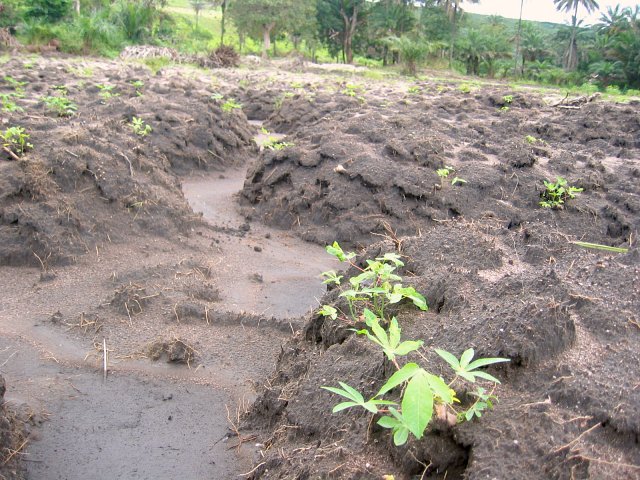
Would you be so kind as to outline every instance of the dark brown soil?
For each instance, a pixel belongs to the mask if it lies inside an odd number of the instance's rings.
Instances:
[[[290,73],[273,67],[215,71],[169,68],[154,74],[140,64],[55,58],[11,59],[2,69],[25,85],[24,112],[2,113],[0,129],[19,124],[29,131],[34,148],[20,160],[0,158],[0,372],[8,379],[12,401],[36,403],[39,412],[52,412],[39,442],[31,435],[23,450],[33,479],[79,475],[84,478],[97,468],[112,471],[114,458],[145,457],[138,465],[121,465],[118,475],[160,478],[168,466],[186,478],[362,478],[517,479],[640,478],[638,406],[640,402],[640,260],[636,240],[640,222],[640,123],[637,104],[591,103],[575,109],[552,107],[541,94],[492,84],[467,94],[448,81],[367,81],[350,73]],[[401,275],[426,296],[430,310],[418,313],[406,304],[395,308],[405,338],[425,340],[424,357],[409,356],[437,374],[448,374],[434,347],[457,354],[472,346],[480,356],[508,356],[510,362],[488,370],[501,379],[496,408],[470,423],[455,425],[433,424],[424,438],[397,449],[369,414],[350,410],[331,415],[337,397],[319,387],[345,381],[368,395],[378,390],[394,369],[373,344],[354,334],[344,314],[334,321],[309,312],[317,302],[347,310],[336,289],[325,292],[314,274],[333,267],[319,248],[300,239],[323,245],[335,240],[358,251],[358,263],[384,252],[398,251],[406,263]],[[539,208],[543,182],[561,176],[584,190],[561,209]],[[63,83],[79,109],[73,118],[57,118],[39,99]],[[259,153],[253,138],[258,129],[246,120],[259,120],[294,146]],[[630,248],[626,255],[586,249],[572,243],[577,240]],[[154,128],[149,136],[136,136],[129,124],[135,115]],[[0,413],[1,454],[21,446],[11,443]],[[98,84],[112,84],[119,96],[102,99]],[[222,110],[230,97],[242,102],[243,109]],[[101,368],[106,344],[110,360],[106,382]],[[77,432],[90,432],[94,441],[78,444]],[[454,172],[442,179],[435,170],[449,165]],[[181,393],[179,403],[164,393],[166,387]],[[130,82],[144,80],[141,97]],[[109,445],[110,458],[100,454],[103,440]],[[1,82],[0,93],[13,92],[8,82]],[[178,450],[185,463],[165,454]],[[164,417],[159,424],[147,406]],[[236,449],[217,442],[232,439]],[[243,430],[235,430],[245,412]],[[92,426],[105,423],[105,433]]]
[[[198,221],[182,195],[178,174],[184,175],[193,170],[220,170],[244,164],[255,147],[252,141],[253,133],[240,109],[223,112],[220,101],[211,100],[212,88],[180,76],[165,78],[162,74],[154,76],[144,66],[59,63],[40,68],[24,69],[21,60],[15,59],[3,65],[3,72],[24,83],[26,100],[18,101],[28,113],[3,113],[3,126],[21,125],[31,136],[29,140],[34,146],[23,161],[8,161],[10,157],[0,159],[0,265],[49,267],[58,263],[70,263],[75,256],[95,250],[97,245],[107,242],[123,243],[133,235],[151,234],[168,238],[187,234]],[[70,99],[78,105],[78,114],[68,120],[46,110],[39,98],[57,94],[53,88],[57,85],[65,86]],[[141,118],[153,128],[153,134],[144,137],[135,134],[130,125],[133,117]],[[111,85],[118,96],[104,100],[97,85]],[[143,81],[140,97],[132,81]],[[5,82],[0,88],[4,94],[14,90]]]
[[[303,333],[286,346],[266,390],[253,407],[245,426],[262,430],[266,447],[252,478],[415,478],[508,478],[512,479],[640,478],[639,434],[640,376],[640,257],[635,243],[640,225],[640,123],[636,105],[594,103],[575,110],[547,106],[540,95],[514,92],[504,88],[484,89],[474,94],[422,85],[422,94],[410,95],[373,85],[359,106],[338,91],[332,97],[332,114],[308,100],[312,93],[291,98],[266,121],[274,126],[288,125],[290,148],[266,152],[250,170],[241,198],[247,216],[296,233],[301,237],[324,245],[335,240],[353,247],[364,247],[360,260],[394,250],[405,256],[407,280],[426,296],[430,310],[424,314],[405,307],[398,314],[405,338],[424,340],[427,366],[437,373],[447,373],[433,349],[441,348],[457,354],[472,346],[480,356],[506,356],[512,362],[491,372],[504,380],[496,391],[501,402],[480,420],[451,427],[435,425],[424,439],[393,448],[389,433],[376,426],[369,414],[353,411],[330,414],[337,397],[319,388],[342,381],[373,395],[394,370],[382,353],[365,339],[355,337],[346,316],[333,321],[319,315],[309,316]],[[560,209],[543,209],[538,204],[544,181],[560,177],[585,190]],[[577,247],[572,239],[631,248],[628,254],[613,254]],[[336,289],[320,300],[348,312]],[[442,180],[435,170],[448,165],[456,171]],[[467,183],[450,184],[453,177],[463,178]],[[307,116],[311,123],[292,120]]]
[[[6,382],[0,374],[0,478],[8,480],[16,480],[24,478],[24,470],[22,462],[20,460],[24,446],[25,434],[25,418],[16,410],[7,405],[4,400],[6,389]]]

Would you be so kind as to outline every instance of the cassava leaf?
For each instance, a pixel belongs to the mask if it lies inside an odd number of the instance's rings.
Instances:
[[[423,345],[423,341],[405,341],[401,343],[401,344],[394,348],[394,353],[401,356],[406,355],[411,352],[419,349]]]
[[[381,388],[376,396],[380,396],[384,394],[408,380],[414,376],[421,368],[415,363],[407,363],[399,370],[394,373]]]
[[[467,366],[467,370],[471,371],[481,367],[497,363],[505,362],[509,362],[511,359],[503,358],[482,358],[476,360],[472,362]]]
[[[337,413],[348,408],[350,408],[359,405],[355,402],[350,401],[348,402],[343,402],[338,404],[333,408],[332,413]]]
[[[393,317],[389,325],[388,333],[390,346],[395,350],[397,354],[402,355],[401,353],[398,353],[397,348],[399,345],[401,337],[401,330],[395,317]]]
[[[444,403],[448,404],[452,404],[454,401],[454,397],[451,389],[442,378],[432,374],[427,373],[427,378],[430,387],[434,395],[441,399]]]
[[[473,348],[468,348],[470,349],[465,350],[461,356],[460,359],[459,364],[461,369],[468,370],[466,367],[471,361],[472,360],[475,353]]]
[[[408,383],[402,399],[402,416],[407,427],[417,439],[421,438],[433,414],[433,395],[426,372],[420,369],[411,379]]]
[[[448,363],[454,370],[458,371],[460,365],[458,360],[455,356],[448,352],[440,349],[435,349],[436,353]]]

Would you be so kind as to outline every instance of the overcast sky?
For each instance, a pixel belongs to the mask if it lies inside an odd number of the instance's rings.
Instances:
[[[546,21],[558,23],[570,23],[572,14],[556,11],[553,0],[524,0],[523,19],[527,20]],[[520,5],[520,0],[480,0],[480,4],[476,5],[467,2],[463,2],[463,8],[470,12],[489,15],[496,14],[506,17],[518,19],[519,15]],[[618,4],[624,7],[634,7],[638,5],[638,1],[621,0],[599,0],[600,11],[595,12],[589,16],[586,15],[586,11],[583,7],[579,7],[578,14],[579,19],[584,19],[586,24],[590,24],[597,23],[602,12],[606,12],[608,6],[613,7]]]

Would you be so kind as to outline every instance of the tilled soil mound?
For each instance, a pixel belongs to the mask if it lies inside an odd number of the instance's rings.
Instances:
[[[17,161],[5,151],[0,152],[0,265],[37,265],[46,270],[52,264],[69,262],[76,256],[95,249],[100,243],[125,241],[127,237],[146,234],[166,236],[186,235],[196,218],[182,195],[178,174],[185,174],[194,169],[222,169],[243,164],[254,149],[251,128],[239,109],[222,110],[223,100],[211,99],[212,87],[202,82],[177,76],[169,79],[151,75],[146,67],[119,63],[92,63],[87,66],[73,61],[49,61],[47,69],[26,65],[20,60],[14,59],[3,65],[3,69],[13,80],[0,83],[0,93],[7,94],[24,112],[2,113],[1,130],[20,125],[30,135],[29,142],[35,146]],[[69,118],[62,118],[45,107],[41,97],[63,95],[77,105],[77,113]],[[153,129],[148,135],[139,135],[134,132],[132,123],[134,116],[141,119]],[[16,91],[14,82],[25,82]]]
[[[319,243],[370,245],[358,257],[361,266],[381,253],[395,251],[404,256],[403,278],[426,296],[430,311],[417,313],[406,305],[396,311],[405,339],[424,339],[424,356],[408,357],[447,379],[446,365],[432,350],[439,347],[458,355],[471,346],[480,357],[509,357],[510,363],[488,369],[504,382],[495,390],[500,402],[480,419],[451,427],[436,421],[423,439],[398,448],[370,414],[361,409],[330,414],[339,397],[319,388],[343,381],[367,395],[374,395],[395,369],[374,344],[354,334],[347,313],[335,320],[315,314],[309,317],[303,333],[284,347],[274,374],[246,420],[246,428],[261,431],[264,447],[250,478],[389,478],[507,478],[511,479],[640,478],[639,432],[640,379],[640,256],[634,243],[640,224],[640,121],[636,105],[590,104],[577,108],[551,108],[537,96],[498,91],[467,96],[459,91],[430,92],[430,96],[367,95],[367,102],[354,111],[346,109],[295,129],[286,140],[295,146],[267,153],[250,169],[243,193],[245,213]],[[559,177],[584,190],[558,210],[539,207],[543,181]],[[574,239],[630,248],[627,254],[614,254],[573,245]],[[348,312],[347,305],[334,288],[320,302]],[[451,166],[448,177],[438,177],[436,170]],[[463,404],[472,398],[462,390]]]
[[[496,93],[471,96],[456,92],[401,101],[389,94],[388,103],[354,106],[355,99],[337,93],[329,105],[338,112],[328,115],[322,104],[317,105],[304,98],[290,100],[266,122],[290,132],[294,146],[278,151],[267,151],[251,169],[242,195],[249,215],[254,212],[268,224],[295,231],[305,239],[323,244],[336,241],[366,245],[372,241],[371,232],[384,233],[386,224],[400,234],[416,234],[429,225],[460,217],[470,220],[494,216],[513,228],[528,222],[547,223],[549,229],[569,229],[577,238],[588,234],[591,241],[615,245],[624,243],[639,226],[640,203],[638,199],[640,124],[636,105],[591,104],[575,110],[544,107],[539,97],[513,94],[507,110],[502,110],[508,91]],[[555,181],[559,175],[585,191],[560,211],[537,208],[544,180]],[[448,177],[440,178],[435,171],[446,166],[454,168]],[[292,119],[309,118],[310,122],[298,123]]]
[[[6,389],[5,379],[0,375],[0,478],[8,480],[18,480],[24,478],[24,470],[20,460],[21,450],[24,446],[23,426],[17,418],[15,412],[9,410],[4,401],[4,396]]]

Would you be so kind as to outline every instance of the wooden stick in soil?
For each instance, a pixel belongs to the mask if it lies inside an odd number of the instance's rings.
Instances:
[[[3,460],[2,466],[4,466],[16,455],[20,453],[27,443],[29,439],[28,437],[16,450],[11,450],[11,452],[4,461]]]
[[[15,153],[8,148],[4,146],[2,146],[3,151],[4,151],[10,155],[14,160],[19,161],[20,159]]]
[[[106,340],[107,339],[103,338],[103,381],[107,382],[106,381],[107,377],[108,355],[107,350]]]

